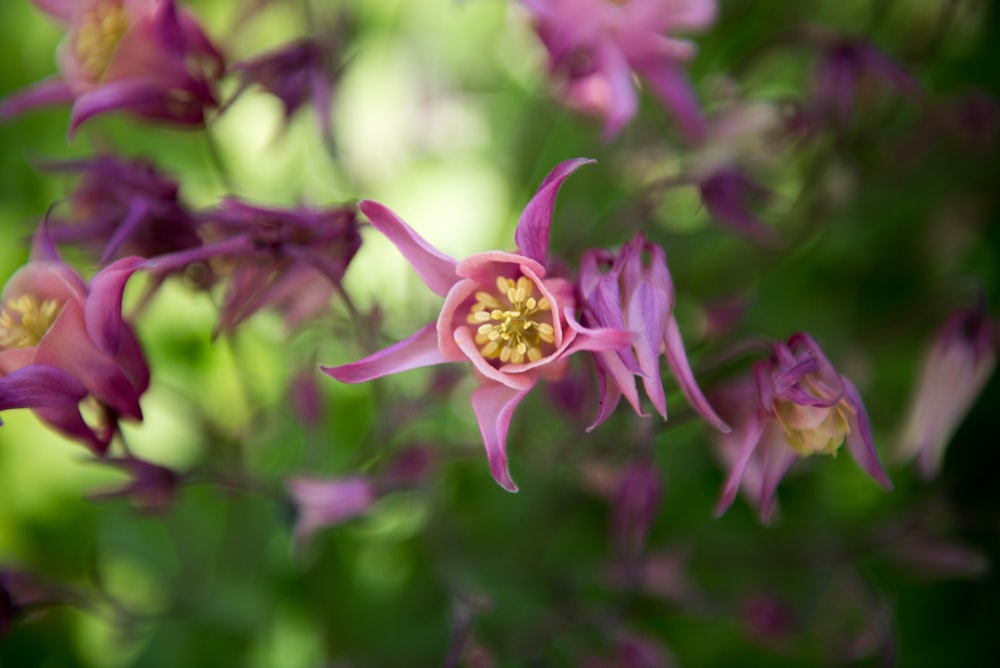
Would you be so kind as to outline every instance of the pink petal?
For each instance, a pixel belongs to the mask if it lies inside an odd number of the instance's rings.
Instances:
[[[618,404],[620,398],[623,394],[636,413],[641,417],[648,416],[642,409],[633,373],[627,369],[618,355],[607,351],[595,353],[595,360],[598,371],[598,380],[601,387],[601,395],[599,411],[593,423],[587,428],[588,432],[592,431],[610,416]]]
[[[517,492],[518,488],[509,475],[506,452],[506,439],[513,412],[519,403],[527,394],[527,390],[519,391],[503,385],[492,383],[485,383],[474,390],[472,394],[472,405],[478,421],[486,450],[490,469],[495,480],[507,491]]]
[[[659,368],[659,357],[663,333],[666,329],[669,310],[664,309],[666,296],[648,281],[643,279],[635,288],[627,306],[628,329],[633,332],[636,338],[633,348],[643,376],[643,383],[647,395],[662,418],[667,419],[666,400]]]
[[[454,339],[459,348],[472,364],[475,370],[483,377],[514,390],[525,392],[531,389],[536,382],[536,374],[528,373],[505,373],[493,367],[482,355],[468,327],[459,327],[454,332]],[[551,356],[546,360],[551,364]]]
[[[10,95],[0,102],[0,118],[5,119],[12,118],[37,107],[72,103],[75,98],[73,91],[61,78],[53,77],[44,80]]]
[[[846,437],[847,444],[854,458],[862,467],[867,472],[887,490],[891,490],[893,486],[878,457],[874,445],[870,421],[857,389],[847,378],[843,379],[848,399],[855,410],[855,414],[849,417],[850,433]]]
[[[759,505],[759,517],[765,525],[770,523],[778,484],[799,456],[790,448],[784,440],[783,428],[772,423],[762,439],[760,449],[762,474]]]
[[[390,240],[410,263],[428,287],[438,295],[445,296],[457,281],[455,260],[435,249],[400,218],[384,205],[368,200],[359,202],[360,209],[369,219],[373,226]]]
[[[426,366],[440,364],[450,361],[443,356],[438,347],[435,323],[429,323],[409,338],[358,361],[334,367],[320,367],[321,371],[344,383],[360,383],[387,375]]]
[[[64,23],[68,23],[71,21],[79,3],[79,0],[32,0],[34,5],[54,18],[58,19]]]
[[[520,217],[515,233],[515,242],[522,254],[543,266],[547,264],[548,249],[551,220],[556,197],[562,182],[580,166],[595,161],[584,158],[576,158],[559,163],[544,179],[535,194],[525,207]]]
[[[123,330],[122,303],[125,285],[134,272],[145,264],[146,260],[140,257],[130,257],[119,260],[108,266],[93,277],[89,285],[89,293],[85,306],[85,320],[88,334],[101,350],[113,356],[117,355]]]
[[[716,517],[721,516],[732,504],[739,489],[742,478],[752,457],[757,449],[759,440],[764,429],[763,423],[754,414],[747,422],[740,449],[733,463],[716,507]]]
[[[684,349],[680,331],[675,318],[670,317],[667,323],[665,341],[665,355],[684,395],[693,408],[716,429],[724,433],[731,432],[730,427],[720,418],[704,396],[697,384]]]
[[[33,364],[14,371],[0,378],[0,411],[21,408],[36,408],[48,406],[76,406],[87,394],[87,389],[71,375],[62,369],[45,365]]]

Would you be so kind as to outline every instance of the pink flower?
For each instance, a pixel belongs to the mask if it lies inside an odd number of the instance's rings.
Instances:
[[[581,264],[579,282],[584,320],[587,326],[629,330],[634,334],[633,346],[618,350],[598,352],[595,356],[602,398],[598,416],[589,429],[594,429],[614,411],[623,395],[638,415],[644,416],[635,380],[636,376],[641,377],[646,394],[659,414],[666,420],[666,400],[660,374],[659,359],[661,353],[665,356],[685,396],[698,413],[717,429],[725,432],[730,429],[715,412],[700,390],[690,367],[673,311],[675,293],[663,248],[647,241],[640,232],[614,256],[599,248],[585,252]]]
[[[301,543],[310,539],[315,532],[323,528],[337,525],[368,512],[377,500],[377,492],[372,481],[364,477],[330,478],[308,477],[303,476],[289,479],[286,483],[297,512],[295,531],[295,541]]]
[[[681,65],[694,56],[695,48],[690,42],[666,36],[667,31],[705,29],[714,22],[716,14],[716,0],[524,0],[524,4],[536,17],[538,34],[548,50],[551,71],[562,78],[562,96],[569,106],[604,119],[604,138],[613,138],[635,114],[639,106],[632,74],[640,76],[675,115],[685,134],[699,140],[704,133],[704,124],[697,101]]]
[[[564,374],[568,356],[580,350],[613,350],[630,344],[628,333],[613,329],[588,330],[575,320],[576,303],[572,283],[564,278],[548,277],[546,268],[551,217],[557,192],[565,178],[588,160],[576,159],[559,163],[545,179],[522,213],[515,235],[519,252],[488,251],[457,261],[437,251],[388,208],[368,200],[359,204],[373,225],[397,247],[430,289],[445,299],[440,316],[407,339],[359,361],[321,370],[342,382],[357,383],[418,367],[461,361],[470,363],[480,385],[472,392],[472,404],[481,430],[492,475],[508,492],[518,490],[508,472],[505,442],[514,409],[540,379],[556,380]]]
[[[138,341],[120,312],[126,280],[146,261],[135,257],[118,260],[95,275],[88,284],[59,259],[42,227],[35,239],[31,261],[10,278],[0,296],[0,409],[31,408],[41,420],[70,438],[81,441],[96,454],[103,455],[116,430],[118,418],[143,419],[138,399],[149,384],[149,372]],[[79,403],[88,397],[97,410],[96,425],[89,426],[80,413]]]
[[[802,332],[791,337],[787,343],[775,342],[772,357],[754,364],[752,378],[744,377],[714,394],[713,399],[733,427],[732,433],[718,436],[719,453],[730,469],[716,512],[721,515],[732,503],[741,485],[758,509],[762,520],[770,521],[777,484],[797,458],[821,454],[834,455],[845,442],[854,457],[869,474],[887,489],[892,486],[878,459],[867,414],[859,394],[851,382],[837,372],[812,337]]]
[[[0,117],[13,117],[33,108],[47,105],[73,103],[69,132],[71,137],[81,124],[94,116],[111,111],[123,110],[141,118],[186,126],[204,124],[205,110],[218,105],[212,86],[224,69],[223,58],[209,40],[191,13],[177,8],[174,0],[33,0],[37,6],[68,28],[57,54],[60,75],[42,81],[7,98],[0,106]]]
[[[993,372],[997,357],[997,327],[983,308],[957,310],[942,326],[925,357],[898,450],[905,457],[918,457],[921,474],[929,478],[939,470],[947,444]]]

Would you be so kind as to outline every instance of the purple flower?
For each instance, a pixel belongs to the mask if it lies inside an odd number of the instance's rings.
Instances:
[[[959,310],[952,314],[940,329],[925,356],[898,449],[899,453],[906,458],[917,457],[922,475],[929,478],[936,474],[940,468],[946,446],[960,423],[979,395],[995,368],[997,356],[997,327],[983,308]]]
[[[716,15],[716,2],[712,0],[628,0],[621,2],[610,0],[524,0],[524,4],[534,14],[538,34],[549,53],[550,70],[562,80],[562,97],[569,106],[602,118],[604,122],[604,138],[611,139],[635,116],[638,104],[632,73],[642,78],[665,105],[673,112],[685,133],[693,139],[700,139],[704,133],[704,124],[697,101],[681,65],[694,56],[695,48],[690,42],[669,37],[665,33],[675,30],[701,30],[712,24]]]
[[[831,120],[843,127],[848,126],[853,118],[858,98],[875,91],[891,89],[910,95],[918,95],[922,89],[908,71],[872,44],[863,39],[843,37],[817,28],[803,30],[804,38],[817,44],[822,50],[822,57],[813,78],[813,93],[811,113],[818,114],[820,121]]]
[[[775,246],[779,239],[773,229],[762,222],[752,211],[751,203],[769,197],[771,192],[749,178],[741,168],[733,166],[726,166],[707,175],[697,183],[702,200],[712,217],[741,234],[764,246]]]
[[[209,261],[215,275],[227,277],[229,284],[222,301],[216,333],[230,331],[263,307],[278,307],[284,314],[289,328],[327,309],[331,296],[340,289],[340,283],[350,261],[360,246],[356,212],[353,206],[339,206],[317,210],[302,207],[294,210],[257,207],[229,197],[217,210],[205,213],[199,229],[206,242],[201,247],[155,258],[157,272],[172,271],[195,263]]]
[[[101,492],[92,496],[95,501],[113,498],[126,498],[140,511],[151,513],[162,512],[170,506],[175,498],[182,478],[174,470],[131,456],[123,458],[105,458],[97,461],[119,468],[131,477],[131,481],[119,489]]]
[[[715,428],[725,432],[730,429],[713,409],[698,387],[684,349],[679,328],[673,315],[674,289],[663,248],[647,241],[640,232],[614,256],[604,250],[594,249],[585,252],[581,262],[579,281],[584,322],[587,326],[627,330],[634,334],[633,345],[624,349],[600,351],[594,354],[602,398],[599,412],[590,430],[602,423],[614,410],[623,395],[638,415],[644,416],[635,379],[641,377],[646,394],[659,414],[666,420],[666,400],[660,374],[659,356],[664,355],[689,403]]]
[[[72,103],[69,133],[71,137],[81,124],[92,117],[111,111],[125,111],[141,118],[184,126],[201,126],[204,122],[206,109],[218,105],[212,87],[224,68],[223,59],[189,11],[177,8],[174,0],[34,0],[36,5],[68,28],[57,54],[60,75],[42,81],[7,98],[0,106],[0,117],[9,118],[39,106]]]
[[[69,199],[71,213],[66,219],[51,215],[46,221],[52,238],[57,243],[66,243],[87,249],[104,264],[112,259],[132,255],[147,257],[198,247],[201,243],[196,220],[179,198],[177,182],[158,171],[152,163],[142,160],[127,160],[108,155],[101,155],[90,159],[50,163],[43,165],[47,171],[81,174],[81,179]]]
[[[518,490],[507,469],[506,436],[515,408],[540,379],[554,380],[563,376],[569,355],[582,350],[613,350],[629,344],[629,334],[615,329],[587,330],[575,320],[576,302],[570,280],[547,277],[548,246],[552,211],[561,182],[588,160],[576,159],[559,163],[545,179],[522,213],[515,235],[520,252],[488,251],[457,261],[433,248],[410,227],[385,206],[368,200],[359,205],[376,229],[385,235],[402,253],[430,289],[446,299],[436,323],[430,323],[405,340],[357,362],[321,370],[342,382],[356,383],[423,366],[462,361],[471,363],[480,385],[472,392],[472,405],[478,421],[493,478],[509,492]]]
[[[834,455],[845,442],[854,457],[866,472],[888,489],[892,486],[878,459],[867,414],[859,394],[851,382],[837,372],[812,337],[802,332],[792,336],[787,343],[775,342],[772,357],[754,364],[752,377],[744,377],[713,394],[714,403],[723,408],[723,414],[733,426],[732,433],[718,436],[719,454],[730,469],[716,512],[721,515],[732,503],[741,485],[759,510],[762,521],[770,521],[777,485],[796,459],[819,454]]]
[[[229,70],[239,75],[240,85],[230,103],[251,86],[257,85],[279,98],[283,105],[286,123],[305,102],[312,102],[324,140],[330,141],[332,137],[330,122],[335,79],[338,74],[332,64],[333,55],[327,40],[304,39],[249,60],[233,64]]]
[[[36,236],[31,260],[10,278],[0,296],[0,410],[29,407],[42,420],[69,438],[82,442],[97,455],[103,455],[117,428],[118,418],[143,419],[139,399],[149,384],[149,371],[137,338],[121,313],[123,291],[130,276],[146,262],[141,258],[125,258],[105,267],[87,283],[59,259],[42,226]],[[83,420],[79,405],[86,398],[97,409],[96,423],[93,427]]]
[[[363,477],[331,478],[308,477],[302,476],[290,478],[286,483],[297,512],[297,518],[294,532],[296,542],[300,544],[307,541],[320,529],[338,525],[352,518],[362,515],[371,509],[377,499],[377,492],[372,481]]]

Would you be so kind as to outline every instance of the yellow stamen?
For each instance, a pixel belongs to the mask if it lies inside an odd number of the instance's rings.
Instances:
[[[555,341],[550,304],[546,298],[536,299],[532,296],[534,285],[527,277],[521,276],[517,280],[501,277],[496,278],[497,295],[493,295],[483,291],[475,293],[475,301],[466,320],[478,326],[474,340],[485,358],[503,363],[519,364],[538,361],[544,356],[542,345],[553,345]]]
[[[53,299],[40,300],[32,295],[22,295],[16,298],[8,299],[0,312],[0,349],[11,349],[36,346],[51,326],[59,312],[61,304]]]
[[[106,71],[116,48],[129,25],[127,13],[120,0],[106,0],[84,15],[75,35],[73,43],[74,51],[85,73],[95,81],[99,81]]]

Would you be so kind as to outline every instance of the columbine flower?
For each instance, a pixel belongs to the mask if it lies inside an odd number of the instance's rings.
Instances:
[[[377,492],[372,481],[363,477],[335,478],[303,477],[290,478],[286,483],[296,509],[297,515],[294,533],[296,541],[300,543],[308,540],[319,529],[338,525],[371,509],[377,499]]]
[[[849,125],[854,115],[857,99],[869,91],[891,89],[910,95],[919,95],[920,87],[908,71],[869,42],[859,38],[848,38],[819,28],[811,27],[801,31],[802,38],[822,48],[822,56],[813,79],[814,87],[809,113],[818,115],[817,121],[821,122],[830,120],[844,127]]]
[[[141,258],[124,258],[103,269],[87,284],[68,266],[60,261],[42,227],[36,237],[31,261],[10,278],[0,296],[0,410],[31,407],[39,418],[68,437],[82,442],[98,455],[104,454],[121,418],[142,419],[139,398],[149,383],[149,372],[139,344],[129,325],[122,319],[121,306],[126,281],[146,262]],[[89,397],[97,412],[95,426],[88,425],[81,415],[79,403]]]
[[[211,43],[191,13],[177,7],[173,0],[33,0],[38,7],[67,26],[67,33],[56,54],[61,75],[40,82],[7,98],[0,106],[0,117],[11,117],[39,106],[71,103],[70,136],[87,119],[106,112],[121,110],[142,118],[187,126],[203,125],[206,109],[217,106],[213,85],[224,69],[222,56]]]
[[[290,328],[327,308],[332,295],[340,289],[340,283],[350,261],[360,246],[356,212],[353,206],[340,206],[316,210],[303,207],[293,210],[256,207],[229,197],[217,210],[206,213],[200,230],[206,241],[202,247],[156,258],[157,272],[169,271],[195,263],[209,261],[215,275],[228,277],[229,285],[222,302],[217,333],[231,330],[263,307],[280,307]]]
[[[484,442],[491,471],[498,483],[510,492],[518,490],[508,472],[505,442],[514,409],[540,379],[558,379],[564,373],[568,355],[581,350],[607,350],[629,345],[629,335],[619,330],[588,330],[574,320],[576,305],[570,281],[547,276],[548,245],[552,211],[558,189],[567,176],[588,160],[578,159],[561,162],[544,180],[522,214],[514,237],[520,252],[488,251],[457,261],[437,251],[388,208],[368,200],[359,205],[376,229],[385,235],[403,254],[431,290],[446,298],[437,322],[426,325],[408,339],[357,362],[322,370],[342,382],[358,383],[413,368],[459,361],[469,362],[480,383],[471,398]]]
[[[675,115],[685,133],[695,139],[701,138],[704,128],[698,104],[681,64],[694,56],[695,48],[692,43],[666,36],[667,31],[705,29],[715,20],[716,0],[524,0],[524,4],[536,17],[538,34],[548,50],[551,70],[563,80],[562,96],[569,106],[604,119],[604,136],[611,139],[636,114],[638,104],[632,72],[643,79]]]
[[[590,430],[602,423],[614,411],[623,394],[637,414],[644,416],[635,380],[636,376],[642,377],[645,391],[657,412],[666,420],[666,401],[659,368],[659,356],[664,355],[689,403],[714,427],[724,432],[730,429],[715,412],[698,387],[685,352],[679,328],[673,314],[674,290],[663,248],[645,240],[640,232],[614,256],[604,250],[594,249],[585,252],[581,264],[579,282],[584,322],[588,326],[628,330],[634,334],[634,344],[629,348],[596,352],[595,357],[602,398],[599,412]],[[602,274],[602,267],[609,269]]]
[[[331,66],[332,55],[328,40],[307,39],[293,43],[275,51],[232,65],[230,70],[238,74],[240,79],[240,86],[233,96],[233,100],[252,85],[258,85],[280,99],[283,106],[286,123],[298,109],[310,101],[316,114],[322,135],[327,142],[332,138],[330,122],[336,73]]]
[[[867,414],[859,394],[851,382],[836,371],[813,338],[802,332],[791,337],[787,343],[775,342],[772,357],[754,364],[753,378],[744,378],[719,391],[713,398],[734,429],[732,434],[718,436],[720,453],[730,470],[716,510],[722,514],[732,503],[741,484],[759,510],[762,521],[770,520],[777,484],[797,458],[823,454],[834,455],[845,442],[857,462],[884,487],[891,488],[891,484],[878,459]]]
[[[997,357],[997,328],[983,308],[960,310],[951,315],[941,328],[925,357],[898,450],[905,458],[918,457],[920,471],[926,477],[931,477],[939,470],[947,444],[993,372]]]
[[[196,230],[198,223],[180,199],[178,183],[157,170],[152,163],[141,160],[126,160],[108,154],[89,159],[44,164],[46,171],[75,173],[83,175],[69,199],[70,214],[66,219],[52,215],[47,220],[52,239],[57,243],[67,243],[87,249],[104,264],[112,259],[132,255],[147,257],[201,246],[201,239]]]

